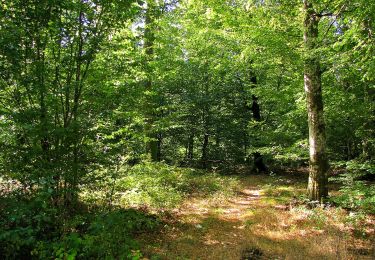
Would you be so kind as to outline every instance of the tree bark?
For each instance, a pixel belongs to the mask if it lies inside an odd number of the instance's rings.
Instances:
[[[188,147],[187,152],[187,160],[189,161],[193,160],[194,148],[194,134],[192,133],[189,134],[187,149]]]
[[[253,115],[254,120],[258,122],[261,121],[260,108],[260,107],[257,101],[259,99],[254,95],[252,95],[252,106],[251,108]]]
[[[263,157],[261,153],[257,151],[253,153],[253,160],[254,158],[253,169],[254,169],[259,173],[264,173],[268,171],[267,167],[263,161]],[[250,109],[252,112],[253,119],[258,122],[259,122],[263,119],[261,119],[261,114],[260,107],[258,103],[258,97],[254,95],[252,95],[252,105]],[[255,89],[258,85],[258,81],[256,76],[255,73],[251,73],[250,81],[251,83],[251,87]],[[255,127],[258,128],[258,126]]]
[[[162,148],[161,150],[163,139],[163,135],[160,133],[158,133],[157,136],[157,148],[156,146],[157,150],[156,152],[157,156],[156,154],[156,159],[157,161],[161,161],[162,155]]]
[[[152,69],[149,63],[153,60],[154,52],[154,43],[155,39],[154,30],[154,23],[156,7],[156,4],[154,0],[147,0],[147,7],[145,17],[144,45],[146,57],[146,65],[145,63],[147,78],[146,77],[145,87],[147,92],[152,93],[153,89],[152,74]],[[146,97],[146,133],[149,140],[146,145],[146,149],[150,156],[152,161],[159,161],[161,154],[161,143],[158,142],[157,134],[153,128],[154,123],[155,119],[154,108],[155,110],[155,104],[153,95],[151,95]]]
[[[309,151],[310,155],[309,160],[309,171],[308,194],[310,200],[319,201],[328,196],[327,184],[328,180],[327,174],[328,168],[328,162],[325,149],[326,136],[325,135],[325,127],[323,111],[323,105],[321,81],[321,73],[319,56],[316,52],[317,48],[318,34],[319,16],[314,10],[312,5],[308,0],[304,0],[304,10],[305,14],[304,27],[304,45],[305,49],[304,70],[304,85],[306,96],[308,116],[309,136]]]
[[[202,148],[202,155],[201,159],[202,163],[202,168],[205,169],[207,168],[207,159],[208,149],[209,139],[209,135],[210,134],[206,133],[205,132],[204,137]]]

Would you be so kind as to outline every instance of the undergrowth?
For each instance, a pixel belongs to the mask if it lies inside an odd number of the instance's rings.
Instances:
[[[332,197],[331,200],[337,205],[350,210],[361,211],[367,213],[375,214],[375,186],[373,182],[375,175],[375,163],[363,163],[355,161],[349,161],[347,162],[337,163],[336,166],[342,168],[344,167],[345,171],[338,175],[330,178],[330,181],[340,184],[339,193]]]
[[[1,207],[6,209],[0,212],[0,259],[7,259],[130,259],[140,259],[139,245],[134,238],[136,234],[144,232],[151,232],[159,227],[161,222],[157,217],[135,209],[103,208],[92,211],[81,211],[72,216],[66,216],[62,208],[56,208],[49,204],[49,198],[38,196],[22,200],[8,197],[1,200]]]
[[[146,162],[133,166],[121,165],[112,169],[99,169],[88,176],[91,181],[81,186],[79,207],[74,214],[66,214],[66,210],[53,204],[52,194],[47,190],[42,189],[32,196],[25,195],[21,189],[15,189],[0,196],[0,259],[143,259],[143,248],[136,238],[140,235],[152,236],[153,231],[157,237],[159,230],[167,224],[160,213],[180,207],[185,200],[201,201],[203,205],[195,205],[194,210],[198,210],[200,206],[207,208],[212,207],[211,217],[191,229],[207,232],[211,229],[211,225],[218,223],[218,227],[222,228],[222,216],[229,213],[234,217],[241,212],[239,207],[248,205],[261,207],[243,213],[239,219],[239,226],[256,235],[258,230],[271,237],[288,236],[299,236],[297,231],[321,234],[330,225],[333,233],[341,222],[351,229],[355,236],[367,239],[368,233],[366,229],[367,214],[374,211],[374,189],[368,183],[353,173],[358,172],[350,169],[343,175],[336,176],[335,180],[342,184],[338,193],[330,198],[336,205],[350,209],[350,214],[338,207],[328,209],[322,208],[309,208],[298,202],[305,199],[305,184],[283,176],[227,176],[201,170],[171,166],[161,163]],[[233,200],[232,211],[223,206],[241,193],[244,188],[259,190],[260,197],[247,195]],[[292,208],[281,212],[277,205],[287,205]],[[276,222],[280,224],[275,231]],[[193,216],[199,213],[194,211]]]
[[[161,163],[150,163],[146,162],[129,168],[125,166],[119,168],[115,174],[110,174],[106,171],[93,173],[101,177],[96,183],[92,183],[84,188],[81,194],[82,200],[92,203],[103,205],[107,204],[125,207],[147,207],[157,209],[173,208],[179,205],[183,199],[189,196],[205,196],[208,198],[224,198],[234,194],[235,190],[239,185],[239,181],[232,177],[224,176],[214,173],[210,173],[200,170],[188,168],[181,168]]]

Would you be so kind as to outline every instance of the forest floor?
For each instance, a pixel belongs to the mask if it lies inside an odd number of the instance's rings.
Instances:
[[[197,195],[189,197],[177,208],[162,213],[163,227],[158,232],[140,235],[138,239],[141,245],[141,251],[147,259],[299,259],[375,259],[375,239],[374,234],[375,220],[374,216],[360,214],[333,207],[319,207],[311,208],[300,202],[299,196],[305,193],[307,178],[306,173],[285,173],[279,176],[261,175],[247,175],[243,174],[235,176],[239,181],[239,187],[233,196],[222,198],[209,198]]]
[[[40,247],[33,248],[24,237],[37,235],[45,231],[44,227],[56,227],[55,221],[45,217],[49,211],[52,216],[56,212],[53,208],[45,213],[39,209],[45,205],[44,198],[32,200],[19,200],[19,196],[8,196],[22,188],[18,182],[12,181],[0,180],[0,218],[0,253],[11,255],[17,249],[20,253],[38,253],[41,259],[73,259],[76,254],[78,259],[119,259],[168,260],[199,259],[203,260],[298,259],[375,259],[375,215],[371,211],[359,208],[352,210],[333,205],[313,205],[306,200],[306,187],[308,176],[307,169],[280,169],[271,174],[251,175],[249,169],[238,167],[236,173],[224,174],[214,170],[209,171],[171,166],[161,163],[145,163],[121,170],[112,176],[103,171],[103,177],[85,186],[80,195],[80,212],[71,217],[63,220],[64,233],[62,238],[39,238]],[[340,193],[338,184],[330,184],[330,195],[337,199]],[[7,251],[1,251],[1,242],[13,246]],[[61,257],[61,251],[65,257],[73,254],[73,258]],[[9,257],[3,259],[22,259]],[[353,199],[361,199],[356,195]],[[20,245],[26,245],[24,250]]]

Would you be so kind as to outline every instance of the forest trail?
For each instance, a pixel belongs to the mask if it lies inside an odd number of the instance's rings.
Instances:
[[[249,187],[238,192],[235,197],[229,199],[225,201],[221,201],[221,203],[215,202],[211,204],[204,199],[200,198],[193,199],[186,201],[180,209],[176,210],[177,216],[182,219],[186,218],[191,219],[201,220],[203,218],[209,217],[215,212],[222,218],[227,220],[238,221],[242,218],[246,211],[257,207],[257,202],[260,202],[261,190],[254,187]]]
[[[162,232],[154,235],[149,234],[142,239],[145,243],[142,250],[149,259],[306,259],[372,259],[373,255],[371,243],[367,243],[363,240],[348,235],[353,231],[335,218],[341,214],[343,218],[346,213],[320,209],[311,210],[301,207],[293,207],[287,200],[305,191],[304,182],[292,178],[276,178],[268,176],[248,176],[240,178],[243,187],[229,198],[211,198],[197,197],[187,199],[180,208],[174,210],[168,218]],[[278,182],[278,186],[266,184]]]

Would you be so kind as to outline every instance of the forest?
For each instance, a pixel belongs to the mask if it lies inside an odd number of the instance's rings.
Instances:
[[[0,0],[0,259],[130,259],[135,260],[182,259],[375,259],[375,1],[361,0]]]

